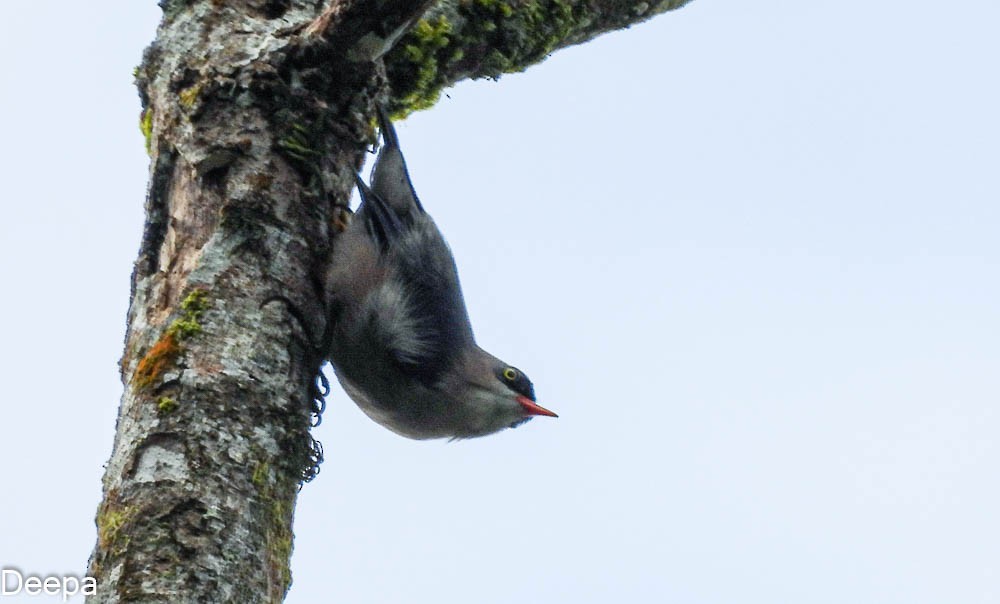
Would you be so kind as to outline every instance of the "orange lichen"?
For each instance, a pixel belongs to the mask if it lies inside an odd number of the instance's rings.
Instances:
[[[168,330],[152,347],[139,362],[134,374],[134,383],[140,389],[148,388],[160,378],[166,370],[174,366],[181,352],[176,331]]]
[[[153,385],[167,370],[175,365],[182,351],[180,342],[202,332],[202,328],[199,321],[203,313],[209,306],[206,289],[194,288],[180,304],[182,315],[173,321],[160,338],[138,363],[133,378],[134,383],[138,389],[144,389]]]

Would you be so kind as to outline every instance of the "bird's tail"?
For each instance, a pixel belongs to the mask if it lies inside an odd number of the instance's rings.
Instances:
[[[370,179],[372,189],[379,198],[394,209],[403,217],[414,211],[424,212],[423,208],[412,184],[394,127],[384,106],[378,105],[377,111],[380,128],[384,144],[378,155]]]

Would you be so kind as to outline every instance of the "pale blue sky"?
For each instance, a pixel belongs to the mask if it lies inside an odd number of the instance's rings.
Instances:
[[[697,0],[686,8],[555,56],[524,74],[460,85],[438,104],[397,127],[419,193],[454,248],[479,343],[532,376],[541,403],[561,414],[485,439],[450,444],[407,441],[373,424],[336,388],[318,435],[328,454],[320,477],[302,491],[297,515],[291,603],[544,603],[666,602],[686,604],[983,604],[1000,602],[1000,316],[1000,227],[999,6],[987,1],[814,3]],[[36,573],[81,573],[93,544],[102,465],[110,454],[120,387],[117,373],[132,262],[139,244],[147,165],[131,74],[160,17],[154,1],[110,0],[99,8],[72,2],[14,3],[0,22],[3,220],[0,224],[1,313],[7,320],[0,362],[5,394],[0,434],[5,494],[0,495],[0,564]]]

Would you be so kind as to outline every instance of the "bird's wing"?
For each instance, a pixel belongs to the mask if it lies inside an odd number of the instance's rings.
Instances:
[[[379,107],[379,121],[385,144],[378,156],[369,188],[359,177],[357,183],[363,201],[355,217],[363,221],[369,235],[382,253],[381,262],[390,274],[368,299],[373,335],[398,366],[399,370],[427,384],[435,384],[463,350],[474,341],[452,254],[433,221],[424,211],[412,186],[393,126],[383,108]]]
[[[371,324],[379,330],[378,337],[398,365],[399,370],[429,385],[436,383],[464,349],[474,341],[453,258],[448,248],[433,222],[427,217],[403,230],[383,259],[393,274],[373,296],[373,311],[377,313]]]
[[[394,210],[384,202],[382,198],[364,183],[360,176],[356,176],[356,181],[362,202],[355,216],[355,220],[361,220],[365,226],[369,235],[384,253],[407,227],[402,220]]]

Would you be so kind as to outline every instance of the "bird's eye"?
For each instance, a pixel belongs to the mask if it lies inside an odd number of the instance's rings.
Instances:
[[[518,376],[518,370],[509,367],[503,370],[503,376],[507,381],[512,381],[516,380]]]

